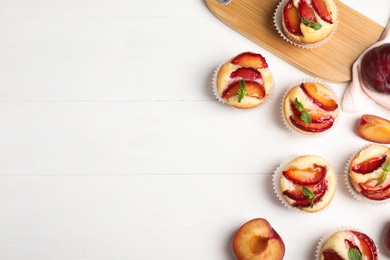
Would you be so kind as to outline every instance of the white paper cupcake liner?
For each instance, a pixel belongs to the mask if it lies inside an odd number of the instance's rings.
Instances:
[[[317,247],[315,257],[316,260],[321,260],[321,257],[322,249],[324,245],[331,236],[335,233],[341,231],[355,231],[366,234],[368,236],[372,239],[372,237],[370,236],[364,231],[358,228],[351,226],[340,226],[325,234],[322,237],[319,241],[317,245]],[[376,246],[379,257],[379,250],[377,245]]]
[[[318,78],[305,78],[297,81],[288,87],[286,89],[283,95],[281,100],[280,107],[281,115],[283,123],[288,130],[292,133],[299,137],[308,138],[315,138],[322,137],[332,132],[337,126],[341,113],[340,104],[339,99],[335,91],[327,83],[322,80]],[[305,82],[309,82],[318,83],[326,87],[333,95],[339,106],[338,111],[338,115],[335,119],[331,128],[322,132],[310,132],[304,133],[300,132],[295,129],[288,123],[284,113],[284,101],[287,95],[290,91],[293,88],[300,85],[300,84]]]
[[[274,25],[278,32],[281,37],[287,42],[295,46],[306,49],[313,49],[319,47],[328,42],[333,35],[336,31],[338,26],[338,22],[339,18],[335,21],[334,27],[332,31],[328,37],[316,43],[309,44],[305,44],[296,42],[288,37],[287,37],[283,31],[282,24],[282,10],[289,0],[284,0],[280,1],[276,9],[275,10],[273,18],[274,20]],[[339,17],[339,13],[336,5],[337,17]]]
[[[281,202],[287,209],[292,210],[305,214],[316,214],[325,212],[329,209],[331,202],[331,201],[322,209],[318,211],[312,212],[307,211],[303,209],[296,207],[294,207],[287,202],[283,196],[281,191],[280,180],[283,171],[289,163],[293,160],[298,157],[303,156],[303,155],[292,154],[285,158],[279,165],[274,172],[272,179],[274,191],[277,197]],[[336,182],[335,184],[337,187],[337,180],[336,175],[335,173],[335,178]],[[315,155],[311,155],[311,154],[308,156],[316,156],[320,157],[321,156]]]
[[[224,101],[218,91],[216,82],[218,73],[221,67],[221,66],[226,63],[222,63],[218,65],[214,71],[212,81],[212,85],[213,93],[216,99],[221,103],[227,105],[233,109],[235,110],[249,112],[257,111],[259,109],[265,106],[267,102],[271,99],[274,94],[275,88],[275,80],[271,70],[268,68],[272,78],[272,85],[269,91],[263,100],[263,102],[259,105],[255,107],[251,108],[245,109],[238,108],[231,106]]]
[[[385,205],[390,203],[390,198],[385,200],[373,200],[368,198],[363,195],[358,193],[351,184],[349,175],[349,171],[353,158],[361,151],[372,145],[379,145],[374,143],[369,143],[365,145],[364,145],[358,149],[357,149],[353,155],[351,155],[345,167],[344,178],[345,183],[349,193],[353,196],[353,198],[360,202],[362,202],[370,205],[379,206]],[[387,177],[390,178],[390,176]]]

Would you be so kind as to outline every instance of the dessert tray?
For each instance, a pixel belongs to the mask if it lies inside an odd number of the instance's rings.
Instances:
[[[349,82],[352,78],[352,66],[354,62],[360,55],[365,50],[379,39],[385,28],[373,21],[339,1],[336,2],[339,13],[339,20],[337,28],[329,41],[320,47],[312,49],[304,49],[293,45],[285,41],[278,33],[274,25],[273,18],[275,10],[280,0],[205,0],[208,7],[215,16],[228,26],[254,42],[292,65],[313,76],[337,83]]]

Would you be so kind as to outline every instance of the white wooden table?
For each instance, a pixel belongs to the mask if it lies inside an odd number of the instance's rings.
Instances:
[[[287,247],[285,260],[313,260],[318,241],[322,235],[340,226],[349,225],[362,229],[378,243],[381,259],[389,259],[383,244],[383,226],[390,221],[390,205],[378,207],[358,203],[347,191],[343,179],[344,167],[350,156],[366,142],[355,134],[356,122],[364,112],[390,118],[390,112],[375,104],[368,104],[362,112],[342,113],[339,123],[331,134],[314,140],[297,138],[284,127],[280,117],[280,100],[284,90],[291,82],[308,76],[232,30],[214,17],[202,0],[187,1],[81,0],[0,0],[0,259],[136,259],[235,259],[231,244],[236,230],[246,221],[259,216],[268,219],[282,237]],[[277,199],[272,188],[272,173],[288,154],[320,154],[332,164],[339,181],[335,197],[327,211],[313,215],[287,210]],[[259,110],[252,112],[237,111],[216,101],[211,91],[211,79],[214,67],[241,51],[252,51],[264,54],[274,75],[276,90],[272,100]],[[390,0],[343,0],[347,4],[385,27],[390,16]],[[347,84],[330,84],[341,98]]]

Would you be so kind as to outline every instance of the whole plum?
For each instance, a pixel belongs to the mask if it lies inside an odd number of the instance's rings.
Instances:
[[[374,91],[382,93],[390,94],[390,43],[385,43],[370,50],[365,54],[362,60],[361,67],[361,73],[362,79],[365,85],[368,88]]]

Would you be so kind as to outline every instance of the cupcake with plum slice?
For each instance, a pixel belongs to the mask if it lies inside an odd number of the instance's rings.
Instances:
[[[336,3],[332,0],[283,0],[278,6],[275,12],[274,19],[274,23],[282,37],[289,42],[300,47],[309,48],[317,47],[324,43],[331,35],[335,31],[338,19],[338,13]]]
[[[378,260],[378,250],[376,245],[372,238],[371,238],[366,234],[354,228],[344,228],[324,237],[319,243],[317,250],[317,260]]]
[[[214,92],[218,100],[235,108],[242,109],[248,109],[257,107],[263,104],[270,96],[273,85],[273,78],[265,59],[261,54],[250,52],[243,52],[232,58],[218,68],[214,76]]]
[[[390,148],[384,145],[376,144],[370,144],[359,150],[351,159],[346,169],[346,181],[350,191],[357,199],[372,203],[376,203],[381,204],[390,201]]]
[[[311,213],[320,211],[327,207],[332,200],[336,190],[336,178],[333,169],[326,160],[319,156],[311,155],[302,155],[286,161],[281,164],[275,172],[273,179],[275,192],[279,198],[287,207],[304,211]]]
[[[334,125],[339,113],[337,98],[333,91],[323,83],[317,80],[309,80],[296,85],[286,91],[282,101],[282,115],[286,126],[293,132],[301,135],[302,136],[318,136],[318,135],[329,131]]]

